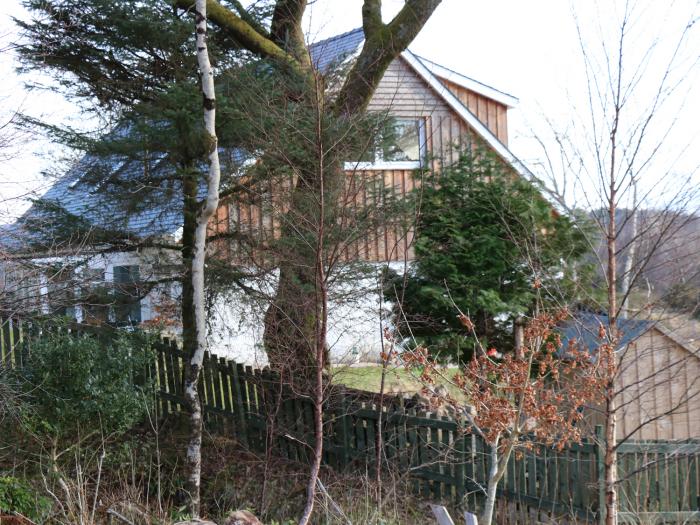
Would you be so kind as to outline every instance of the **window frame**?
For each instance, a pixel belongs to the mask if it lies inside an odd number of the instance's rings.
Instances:
[[[110,309],[110,314],[111,322],[116,326],[138,326],[143,322],[142,297],[135,298],[134,302],[129,302],[119,303],[119,299],[131,297],[129,287],[134,290],[138,297],[141,280],[141,266],[138,264],[116,264],[111,266],[111,287],[114,299]],[[119,273],[121,274],[123,268],[128,268],[126,274],[129,278],[127,281],[117,280],[117,268],[120,268]],[[130,313],[138,312],[138,320],[131,318]],[[123,313],[127,314],[124,319]]]
[[[426,165],[427,151],[427,133],[426,128],[427,126],[425,117],[416,117],[414,118],[395,118],[396,121],[408,121],[417,122],[418,126],[419,156],[420,160],[402,161],[394,161],[379,159],[372,161],[348,161],[344,162],[344,170],[349,171],[391,170],[410,170],[419,169]]]

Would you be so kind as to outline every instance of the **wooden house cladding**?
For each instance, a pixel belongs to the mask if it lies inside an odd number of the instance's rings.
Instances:
[[[491,132],[504,144],[508,145],[507,113],[508,107],[503,104],[443,78],[439,77],[440,82],[444,85],[484,124],[488,127]]]
[[[413,256],[413,229],[398,221],[389,221],[376,231],[365,232],[356,236],[343,247],[342,259],[348,261],[359,260],[371,262],[379,262],[411,260]],[[412,170],[386,170],[375,170],[351,171],[347,172],[349,189],[349,194],[354,197],[357,206],[378,206],[377,198],[370,189],[371,185],[383,181],[385,188],[392,194],[392,198],[403,198],[411,192],[419,183]]]
[[[479,139],[468,125],[446,102],[440,93],[427,84],[410,66],[401,56],[391,63],[379,84],[368,107],[368,111],[385,112],[397,119],[421,118],[424,122],[427,154],[433,159],[434,168],[439,169],[441,164],[455,161],[458,148],[478,143]],[[504,118],[501,126],[505,129],[507,122]],[[481,112],[486,119],[489,114]],[[487,119],[481,122],[488,126]]]
[[[496,142],[507,143],[507,106],[446,79],[435,77],[432,85],[411,65],[410,60],[402,56],[391,63],[379,84],[368,106],[368,111],[384,112],[396,120],[413,120],[420,122],[422,151],[429,160],[431,169],[436,170],[457,160],[459,149],[488,143],[466,121],[445,98],[446,94],[456,97],[462,105],[488,129]],[[397,224],[387,224],[375,232],[363,234],[341,248],[343,259],[385,262],[411,260],[413,256],[413,230]],[[402,163],[383,162],[375,165],[358,165],[347,173],[349,201],[359,206],[372,204],[372,193],[366,186],[376,183],[376,179],[383,179],[386,188],[399,198],[406,196],[421,182],[415,176],[417,170],[408,168]],[[237,230],[243,235],[277,237],[283,210],[278,206],[263,206],[231,200],[221,203],[222,210],[215,218],[210,231],[219,233],[233,229]],[[245,248],[242,243],[234,239],[232,245],[223,249],[235,259],[242,259],[239,252]],[[275,218],[267,210],[275,210]]]

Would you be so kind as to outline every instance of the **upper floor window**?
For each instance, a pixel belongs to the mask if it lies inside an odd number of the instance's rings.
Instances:
[[[396,169],[415,169],[420,168],[426,158],[426,140],[425,119],[418,119],[395,119],[382,131],[381,136],[377,138],[375,147],[370,151],[358,162],[345,162],[345,170]]]

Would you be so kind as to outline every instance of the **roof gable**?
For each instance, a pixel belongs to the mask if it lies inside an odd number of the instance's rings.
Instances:
[[[510,107],[517,103],[517,99],[492,87],[450,70],[433,62],[417,56],[408,49],[400,55],[409,65],[445,102],[463,121],[521,176],[529,180],[534,178],[532,173],[486,125],[480,120],[441,82],[440,77],[463,86],[479,94]],[[359,28],[343,34],[312,44],[310,50],[312,61],[320,72],[326,72],[334,65],[339,65],[352,58],[359,52],[364,42],[364,31]]]
[[[533,176],[529,169],[510,151],[508,147],[499,140],[493,132],[470,111],[428,68],[418,57],[407,49],[401,55],[426,82],[450,107],[466,123],[501,157],[512,166],[517,173],[528,180],[532,180]]]
[[[457,72],[436,63],[425,58],[415,55],[425,66],[434,75],[444,79],[496,101],[508,107],[515,107],[518,103],[518,99],[511,95]]]

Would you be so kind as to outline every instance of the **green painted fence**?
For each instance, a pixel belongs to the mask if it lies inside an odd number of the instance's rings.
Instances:
[[[403,474],[410,474],[415,490],[427,499],[462,502],[472,509],[480,507],[488,470],[488,456],[485,444],[478,436],[465,433],[458,423],[448,418],[405,408],[402,398],[387,395],[381,407],[375,394],[338,386],[330,389],[324,407],[324,463],[336,469],[374,469],[381,441],[382,464]],[[209,429],[231,435],[250,448],[265,452],[270,447],[275,454],[297,461],[309,462],[313,439],[313,404],[308,398],[292,395],[270,370],[258,370],[206,353],[199,389]],[[700,441],[676,442],[626,442],[619,447],[619,477],[620,523],[675,523],[700,522]],[[597,445],[598,439],[572,445],[560,451],[538,445],[512,458],[500,487],[501,497],[530,507],[593,522],[601,520],[602,449]],[[163,416],[184,411],[184,354],[175,341],[164,339],[156,347],[156,363],[153,369],[160,393],[159,408]],[[32,325],[11,319],[0,321],[0,363],[10,367],[21,366],[31,355]]]

